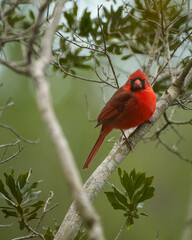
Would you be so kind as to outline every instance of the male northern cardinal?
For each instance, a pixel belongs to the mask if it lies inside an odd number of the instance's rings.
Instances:
[[[114,128],[117,129],[124,130],[135,127],[148,120],[153,114],[155,110],[156,106],[156,95],[147,79],[146,75],[139,69],[132,74],[131,74],[128,80],[125,85],[118,89],[106,104],[102,110],[98,117],[98,122],[96,126],[102,125],[100,134],[85,163],[82,169],[87,169],[90,165],[105,138]]]

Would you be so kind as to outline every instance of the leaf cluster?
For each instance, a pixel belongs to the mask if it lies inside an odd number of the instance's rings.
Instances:
[[[20,229],[22,230],[26,227],[25,222],[28,222],[34,219],[37,219],[38,210],[42,208],[44,204],[44,202],[36,199],[39,197],[41,191],[36,191],[36,189],[39,183],[39,181],[31,184],[30,183],[29,179],[31,175],[32,171],[30,169],[27,173],[21,174],[17,177],[16,177],[13,169],[10,174],[4,173],[5,183],[0,179],[0,198],[2,198],[6,204],[8,206],[2,206],[1,204],[0,208],[5,218],[10,217],[14,217],[19,219]]]
[[[167,55],[164,48],[165,42],[165,35],[167,31],[169,32],[168,39],[170,50],[170,54],[178,48],[182,46],[183,34],[187,35],[190,33],[192,26],[186,22],[188,22],[188,17],[185,0],[178,4],[175,4],[172,0],[162,1],[149,1],[149,7],[140,0],[135,0],[132,6],[126,2],[120,5],[118,5],[114,0],[110,8],[104,6],[99,10],[99,20],[97,15],[95,17],[87,7],[80,17],[79,8],[75,0],[72,7],[64,12],[64,19],[62,23],[58,28],[60,40],[60,46],[61,52],[57,51],[55,54],[59,54],[65,51],[65,60],[62,59],[62,66],[68,66],[66,67],[70,72],[70,67],[74,68],[77,67],[84,68],[92,65],[90,62],[84,66],[84,63],[92,58],[95,54],[100,56],[104,50],[104,39],[106,44],[106,50],[110,53],[117,55],[124,61],[136,54],[148,56],[149,52],[153,45],[154,39],[158,28],[160,28],[160,37],[156,49],[159,49],[158,54],[158,58]],[[85,51],[79,51],[78,55],[74,53],[74,49],[79,48]],[[129,45],[129,50],[127,50]]]
[[[124,216],[126,217],[127,221],[127,228],[128,228],[134,223],[134,219],[137,219],[142,215],[146,216],[146,214],[142,213],[139,212],[139,209],[143,207],[143,203],[144,201],[153,197],[155,188],[151,186],[153,180],[153,176],[147,178],[145,173],[138,172],[136,173],[135,169],[132,170],[130,174],[129,174],[124,170],[123,172],[119,167],[118,172],[121,184],[124,188],[124,192],[121,191],[116,187],[112,184],[110,184],[112,188],[113,191],[107,192],[105,192],[106,195],[108,200],[112,206],[115,210],[123,210],[124,212]]]

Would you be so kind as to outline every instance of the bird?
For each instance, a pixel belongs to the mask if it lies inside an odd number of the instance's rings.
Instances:
[[[99,136],[88,157],[82,169],[87,169],[90,165],[96,154],[100,148],[106,136],[114,129],[118,129],[122,131],[135,127],[150,119],[154,112],[156,108],[156,95],[152,88],[151,84],[147,81],[147,76],[139,69],[132,73],[129,77],[126,83],[116,91],[106,104],[99,114],[96,127],[101,126],[101,130]]]

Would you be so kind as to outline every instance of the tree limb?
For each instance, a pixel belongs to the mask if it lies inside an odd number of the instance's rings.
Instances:
[[[49,85],[44,72],[45,67],[50,63],[52,54],[52,48],[53,38],[59,22],[62,13],[62,9],[66,0],[59,0],[55,6],[53,15],[54,17],[52,22],[47,27],[44,35],[42,41],[42,50],[39,59],[35,60],[33,58],[29,67],[29,73],[35,81],[36,85],[36,90],[38,106],[46,127],[50,135],[52,141],[55,147],[63,168],[66,178],[69,189],[73,199],[76,200],[76,208],[86,225],[88,229],[89,238],[93,240],[104,240],[102,229],[98,217],[85,193],[82,190],[82,186],[80,177],[79,173],[75,164],[74,158],[71,151],[67,141],[63,133],[60,125],[55,115],[52,105],[51,97],[49,89]],[[71,239],[70,235],[65,235],[65,239]]]
[[[93,173],[90,177],[85,183],[83,188],[89,197],[91,201],[95,201],[94,200],[105,183],[105,182],[110,176],[117,168],[122,161],[126,158],[130,151],[127,147],[126,141],[120,140],[115,143],[113,148],[109,154]],[[192,58],[185,67],[181,73],[171,85],[163,94],[159,101],[157,103],[156,110],[154,114],[150,120],[144,123],[137,127],[135,131],[131,134],[129,138],[132,144],[133,149],[137,143],[143,138],[146,133],[148,133],[151,128],[154,124],[162,115],[165,111],[171,104],[171,103],[177,99],[182,92],[183,85],[186,77],[192,67]],[[59,240],[64,239],[65,234],[69,234],[74,237],[77,233],[80,227],[82,222],[80,217],[75,207],[75,202],[73,202],[71,206],[64,219],[64,220],[59,229],[54,240]]]

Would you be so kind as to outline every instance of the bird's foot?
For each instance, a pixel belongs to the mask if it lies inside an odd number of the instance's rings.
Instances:
[[[126,137],[124,137],[123,140],[126,141],[127,145],[131,152],[132,150],[133,152],[133,148],[132,148],[130,140]]]
[[[124,142],[125,140],[130,151],[133,151],[132,144],[131,146],[131,141],[127,138],[123,130],[121,130],[124,137],[123,138]]]

